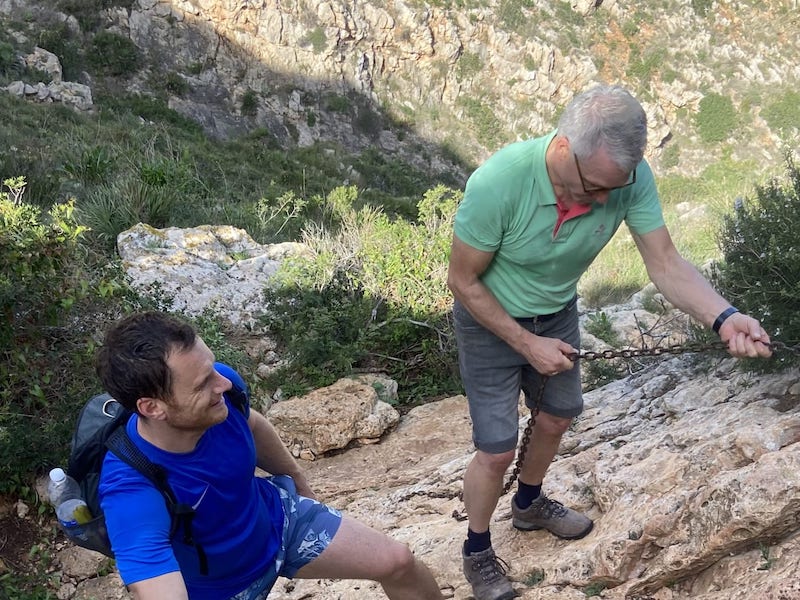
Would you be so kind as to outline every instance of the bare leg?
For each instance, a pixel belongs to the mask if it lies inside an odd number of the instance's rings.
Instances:
[[[542,483],[547,470],[552,462],[558,450],[561,439],[571,424],[572,419],[558,417],[542,412],[537,416],[533,434],[520,475],[520,480],[527,484],[538,485]]]
[[[415,558],[407,546],[345,515],[333,540],[320,556],[299,570],[295,577],[306,579],[367,579],[379,582],[390,600],[440,600],[444,598],[432,574],[424,564]]]
[[[464,503],[469,519],[469,528],[476,533],[488,531],[491,517],[495,509],[502,491],[503,477],[514,456],[514,451],[498,454],[491,454],[478,450],[467,468],[464,478]]]

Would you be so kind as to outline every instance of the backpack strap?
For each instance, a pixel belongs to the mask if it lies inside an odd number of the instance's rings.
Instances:
[[[194,540],[192,532],[192,522],[195,512],[191,505],[178,502],[176,497],[167,479],[167,472],[164,467],[150,461],[138,447],[132,441],[126,431],[126,426],[116,428],[106,441],[106,447],[121,460],[146,477],[152,482],[164,498],[171,517],[170,539],[176,534],[179,527],[183,530],[183,542],[194,547],[197,552],[200,565],[200,572],[203,576],[208,574],[208,563],[206,555],[201,545]]]

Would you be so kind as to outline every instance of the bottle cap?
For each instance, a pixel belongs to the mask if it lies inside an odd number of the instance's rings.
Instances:
[[[60,482],[66,479],[66,475],[62,468],[58,467],[53,469],[49,472],[50,478],[53,482]]]

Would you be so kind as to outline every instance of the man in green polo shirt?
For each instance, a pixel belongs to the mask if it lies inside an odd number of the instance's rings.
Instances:
[[[542,494],[542,483],[564,433],[583,408],[579,370],[569,357],[580,347],[576,294],[578,280],[624,220],[628,226],[653,282],[672,304],[717,331],[733,356],[770,356],[769,337],[756,320],[737,311],[676,251],[663,219],[652,171],[643,156],[646,145],[646,116],[640,104],[620,86],[597,86],[573,99],[564,112],[554,133],[541,138],[515,143],[497,152],[471,175],[456,216],[447,283],[455,296],[454,317],[461,375],[468,396],[476,453],[464,476],[464,501],[469,520],[467,538],[462,550],[465,576],[472,586],[475,600],[506,600],[516,595],[506,575],[507,565],[495,555],[490,542],[489,522],[501,494],[504,474],[514,458],[518,433],[518,399],[521,390],[530,406],[543,376],[549,377],[511,508],[514,527],[523,530],[545,529],[564,539],[579,539],[592,531],[591,519]]]

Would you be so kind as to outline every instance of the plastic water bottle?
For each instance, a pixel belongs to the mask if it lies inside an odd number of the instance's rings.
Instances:
[[[91,520],[91,514],[86,503],[81,497],[81,491],[78,483],[60,468],[55,468],[50,471],[50,480],[48,486],[48,494],[51,504],[56,507],[56,514],[60,524],[66,533],[71,537],[86,540],[87,536],[82,525]]]

